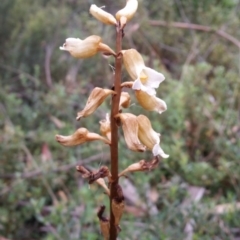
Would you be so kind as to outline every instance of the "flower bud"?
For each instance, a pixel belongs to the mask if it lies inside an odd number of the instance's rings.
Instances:
[[[105,206],[101,206],[98,211],[97,215],[99,219],[100,223],[100,228],[102,233],[104,237],[104,240],[109,240],[110,234],[109,235],[110,228],[109,219],[107,219],[107,218],[103,216],[103,214],[105,210]]]
[[[104,45],[101,41],[101,37],[94,35],[92,35],[83,40],[82,40],[78,38],[67,38],[65,42],[61,48],[60,46],[60,50],[68,51],[73,57],[78,58],[88,58],[93,56],[99,51],[101,51],[105,53],[106,54],[110,54],[115,55],[115,53],[110,47],[105,44]]]
[[[120,100],[119,104],[119,108],[123,107],[124,108],[128,108],[130,104],[131,100],[130,96],[128,92],[121,92]]]
[[[138,6],[138,1],[136,0],[127,0],[126,3],[125,7],[117,12],[115,16],[118,21],[122,22],[121,26],[125,23],[131,20],[137,10]]]
[[[115,92],[109,89],[104,89],[98,87],[94,88],[89,96],[86,104],[85,107],[82,111],[78,112],[76,120],[80,120],[80,118],[89,116],[91,114],[101,105],[106,98],[108,96],[111,94],[115,94]]]
[[[138,151],[141,152],[145,151],[146,147],[140,143],[139,139],[138,138],[138,130],[139,132],[137,117],[134,115],[130,113],[121,113],[116,116],[118,119],[119,117],[121,121],[124,134],[125,140],[127,144],[128,148],[134,151]]]
[[[117,23],[116,18],[115,20],[114,16],[109,13],[105,11],[101,8],[98,7],[94,4],[92,4],[90,8],[90,13],[98,20],[104,23],[105,24],[116,25]]]
[[[59,48],[62,50],[69,51],[69,52],[73,57],[78,58],[87,58],[91,57],[97,53],[99,44],[101,41],[101,37],[94,35],[92,35],[83,40],[82,40],[78,38],[67,38],[64,44],[62,45],[64,46]]]
[[[100,123],[100,133],[109,140],[111,141],[111,123],[109,118],[109,114],[106,114],[106,118],[102,120],[98,123]]]
[[[140,115],[137,117],[137,121],[139,126],[138,136],[140,140],[148,149],[152,150],[153,155],[155,156],[159,155],[164,158],[168,158],[170,156],[166,154],[165,154],[163,150],[161,148],[159,144],[160,144],[160,134],[154,131],[152,128],[150,120],[145,116],[144,115]]]
[[[79,128],[75,133],[69,136],[56,135],[56,140],[61,144],[65,146],[74,146],[79,145],[83,143],[91,141],[100,140],[107,144],[110,144],[110,141],[107,139],[103,137],[98,134],[89,132],[86,128]]]
[[[158,98],[154,95],[150,95],[146,92],[141,90],[136,90],[135,93],[135,95],[137,99],[139,104],[146,110],[151,111],[155,111],[161,114],[163,112],[167,110],[167,106],[165,102],[165,101],[162,100]]]

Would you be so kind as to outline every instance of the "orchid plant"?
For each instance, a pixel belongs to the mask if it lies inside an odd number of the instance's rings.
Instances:
[[[112,89],[103,89],[96,86],[90,94],[84,109],[77,113],[77,121],[85,117],[89,117],[104,101],[109,96],[111,96],[111,110],[110,115],[106,113],[106,119],[100,120],[100,134],[91,132],[85,128],[80,128],[71,135],[67,136],[56,135],[56,140],[64,146],[76,146],[91,141],[96,141],[100,140],[109,145],[110,149],[110,168],[103,166],[99,169],[95,171],[91,171],[82,166],[75,167],[82,175],[82,177],[88,179],[89,184],[96,183],[103,187],[107,196],[110,200],[110,217],[108,218],[103,216],[105,208],[104,204],[99,208],[98,215],[101,231],[105,240],[115,240],[120,230],[120,223],[121,217],[124,211],[124,194],[122,188],[118,182],[119,178],[130,172],[143,171],[148,171],[157,167],[160,161],[160,157],[165,158],[169,156],[164,152],[160,146],[160,134],[153,129],[150,121],[146,116],[142,115],[137,116],[128,112],[123,112],[122,108],[128,108],[130,105],[130,96],[128,92],[124,92],[122,89],[127,88],[131,88],[135,93],[136,98],[138,102],[144,109],[162,114],[167,108],[166,103],[162,100],[156,97],[156,90],[165,78],[162,74],[146,66],[140,53],[135,49],[122,50],[122,42],[125,27],[137,11],[138,5],[138,0],[127,0],[125,7],[117,12],[114,16],[95,5],[91,5],[90,12],[96,19],[105,24],[109,24],[116,28],[116,48],[114,52],[108,45],[103,43],[101,37],[93,35],[83,40],[76,38],[68,38],[60,49],[68,52],[74,57],[80,59],[92,57],[99,52],[115,58],[115,64],[114,85]],[[128,166],[127,168],[120,172],[118,168],[118,133],[119,127],[122,127],[125,140],[127,146],[131,151],[143,152],[148,150],[152,151],[153,159],[149,161],[141,160]],[[130,75],[130,80],[126,82],[121,81],[122,64]],[[107,179],[108,185],[104,180]]]

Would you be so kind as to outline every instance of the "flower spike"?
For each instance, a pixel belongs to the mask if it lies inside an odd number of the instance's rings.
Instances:
[[[141,90],[146,92],[150,95],[155,95],[156,93],[155,88],[158,88],[160,83],[166,78],[160,73],[152,69],[145,66],[143,59],[139,52],[134,49],[130,49],[128,50],[123,50],[122,52],[124,65],[129,74],[134,81],[132,88],[132,89],[137,90]]]
[[[56,140],[61,144],[65,146],[74,146],[79,145],[83,143],[91,141],[100,140],[107,144],[110,144],[110,141],[107,139],[103,137],[98,134],[89,132],[86,128],[79,128],[75,133],[69,136],[56,135]]]
[[[145,116],[144,115],[140,115],[137,117],[137,121],[139,126],[138,136],[140,140],[148,149],[152,150],[153,155],[155,156],[159,155],[164,158],[168,158],[170,156],[166,154],[165,154],[159,144],[160,144],[160,134],[154,131],[152,128],[150,120]]]
[[[101,105],[106,98],[108,96],[111,94],[115,94],[115,92],[109,89],[104,89],[98,87],[94,88],[89,96],[85,107],[82,111],[78,112],[76,120],[80,120],[80,118],[89,116],[91,114]]]
[[[101,8],[98,7],[94,4],[92,4],[90,8],[90,13],[98,20],[104,23],[105,24],[116,25],[117,23],[116,18],[115,20],[114,16],[109,13],[105,11]]]
[[[137,117],[134,115],[130,113],[121,113],[116,116],[116,118],[120,118],[121,121],[124,134],[125,140],[127,144],[128,148],[134,151],[143,152],[146,150],[146,147],[140,143],[138,136],[138,130],[139,132]]]

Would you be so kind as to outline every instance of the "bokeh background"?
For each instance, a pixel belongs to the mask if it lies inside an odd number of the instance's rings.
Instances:
[[[144,111],[138,104],[133,94],[130,111],[136,114],[145,114],[151,119],[154,129],[161,133],[161,147],[171,156],[163,161],[155,171],[131,174],[128,179],[121,179],[126,199],[126,210],[121,223],[122,230],[118,239],[131,240],[174,240],[178,239],[191,240],[240,240],[240,40],[240,0],[139,0],[139,11],[125,29],[123,48],[136,48],[144,57],[146,65],[163,73],[167,78],[160,86],[156,95],[167,102],[168,110],[161,115]],[[102,189],[94,185],[89,186],[75,170],[75,165],[82,164],[87,167],[96,168],[102,165],[109,165],[109,147],[102,143],[89,143],[73,148],[65,148],[55,141],[55,134],[69,135],[79,127],[85,127],[92,131],[99,132],[99,122],[109,110],[110,98],[91,116],[78,122],[75,119],[77,112],[83,108],[90,92],[95,86],[104,87],[111,87],[113,83],[113,59],[104,57],[100,54],[83,61],[72,58],[68,53],[58,50],[67,37],[78,37],[83,39],[90,35],[100,35],[105,43],[115,48],[115,34],[113,26],[104,26],[89,14],[89,5],[105,6],[105,10],[114,14],[125,5],[125,1],[41,0],[1,0],[0,9],[0,160],[0,239],[23,240],[53,240],[102,239],[96,214],[98,207],[103,204],[108,206],[108,200]],[[151,152],[137,153],[128,150],[121,134],[120,151],[120,170],[141,159],[151,159]],[[122,81],[128,81],[129,77],[124,69]]]

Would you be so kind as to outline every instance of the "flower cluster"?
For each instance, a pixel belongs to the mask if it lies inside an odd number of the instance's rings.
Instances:
[[[100,134],[91,132],[85,128],[80,128],[69,136],[56,135],[56,140],[61,144],[65,146],[74,146],[82,144],[86,142],[100,140],[112,147],[112,140],[114,136],[113,127],[113,122],[122,128],[126,144],[129,149],[133,151],[143,152],[149,150],[153,153],[153,158],[151,161],[141,160],[132,164],[118,175],[116,180],[107,167],[105,166],[95,171],[91,171],[82,166],[77,166],[77,170],[81,173],[83,177],[88,179],[90,184],[95,182],[104,188],[106,194],[110,197],[111,203],[111,210],[114,216],[114,223],[117,230],[120,229],[119,224],[124,208],[124,196],[121,187],[117,182],[119,177],[124,176],[126,173],[138,171],[148,171],[157,167],[160,161],[160,157],[165,158],[169,156],[164,152],[160,146],[160,134],[153,129],[150,120],[144,115],[137,116],[129,112],[124,112],[123,108],[127,109],[130,105],[131,98],[128,92],[121,91],[124,88],[131,88],[134,92],[138,103],[146,110],[161,113],[167,109],[166,103],[162,100],[156,97],[156,90],[165,78],[162,74],[146,66],[140,53],[134,49],[121,50],[116,52],[107,45],[103,43],[101,37],[93,35],[83,40],[76,38],[68,38],[60,49],[69,52],[74,58],[89,58],[100,52],[106,55],[112,56],[116,59],[121,59],[120,63],[123,63],[130,76],[130,80],[126,82],[120,83],[119,88],[106,89],[95,87],[90,94],[85,106],[83,110],[79,111],[76,118],[78,120],[90,116],[104,101],[109,95],[113,99],[117,96],[117,104],[118,113],[113,115],[113,110],[110,118],[108,113],[105,119],[100,121]],[[114,16],[93,4],[90,8],[90,12],[95,18],[103,23],[115,26],[117,31],[121,33],[123,38],[123,31],[125,26],[134,15],[138,7],[138,0],[127,0],[125,7],[117,12]],[[98,213],[101,228],[105,239],[109,239],[110,233],[110,220],[102,216],[106,207],[101,206]],[[115,181],[116,181],[114,194],[111,191],[111,187],[108,187]],[[104,182],[107,177],[109,185]],[[116,103],[112,99],[112,105]],[[111,164],[114,160],[115,159],[111,159]]]

